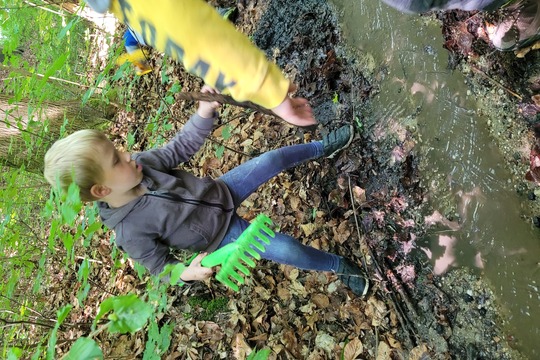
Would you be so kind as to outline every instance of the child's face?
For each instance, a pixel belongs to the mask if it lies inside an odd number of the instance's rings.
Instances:
[[[103,169],[104,175],[103,183],[100,185],[104,185],[111,189],[112,193],[119,195],[126,193],[138,186],[142,180],[143,176],[142,171],[142,166],[133,161],[129,153],[118,151],[110,141],[102,147],[102,156],[101,165]]]

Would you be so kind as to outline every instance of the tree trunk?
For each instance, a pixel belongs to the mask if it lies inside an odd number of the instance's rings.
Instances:
[[[59,137],[63,128],[67,133],[86,128],[94,128],[109,121],[115,113],[116,108],[102,104],[98,106],[87,105],[82,106],[80,100],[57,102],[44,102],[36,108],[26,100],[13,104],[7,103],[10,97],[0,94],[0,163],[10,167],[19,167],[24,166],[27,171],[41,173],[43,169],[43,157],[46,151]]]

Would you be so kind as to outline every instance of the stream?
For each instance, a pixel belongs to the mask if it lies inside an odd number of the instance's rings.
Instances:
[[[523,215],[522,204],[525,200],[516,193],[517,183],[505,166],[503,158],[489,133],[486,117],[478,113],[475,96],[471,93],[461,72],[447,70],[448,53],[442,46],[443,41],[439,24],[431,18],[402,14],[379,1],[334,0],[333,2],[342,13],[341,20],[346,41],[358,55],[360,61],[380,77],[379,93],[372,98],[373,116],[383,118],[392,117],[417,128],[417,151],[422,158],[422,184],[429,192],[429,207],[454,220],[459,219],[459,229],[451,231],[434,231],[424,238],[417,240],[417,245],[431,256],[435,274],[442,275],[456,267],[465,266],[483,275],[498,297],[507,334],[516,340],[510,342],[528,358],[537,359],[540,355],[540,269],[538,263],[540,256],[540,231],[532,225],[530,218]],[[448,251],[452,252],[451,256],[444,256]]]

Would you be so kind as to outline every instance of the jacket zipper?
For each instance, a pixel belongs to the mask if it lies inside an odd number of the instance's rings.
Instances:
[[[163,198],[175,201],[181,202],[192,205],[202,205],[217,208],[227,213],[233,211],[233,208],[225,208],[222,204],[213,203],[202,200],[191,199],[183,198],[182,196],[172,193],[159,193],[159,194],[155,191],[150,191],[144,195]]]

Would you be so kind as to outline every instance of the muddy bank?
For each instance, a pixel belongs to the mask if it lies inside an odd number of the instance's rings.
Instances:
[[[399,324],[394,330],[406,353],[414,348],[413,355],[420,349],[433,358],[485,358],[518,359],[522,357],[510,348],[507,337],[501,330],[502,320],[488,282],[464,268],[442,277],[433,276],[431,266],[423,252],[411,249],[412,240],[426,233],[422,213],[425,190],[420,187],[414,131],[390,117],[383,119],[370,116],[370,96],[376,94],[380,76],[370,76],[379,66],[352,54],[342,41],[332,8],[323,6],[317,1],[290,2],[270,0],[252,39],[300,85],[299,94],[311,100],[320,121],[328,128],[344,122],[354,122],[360,134],[347,153],[334,164],[339,186],[337,201],[333,181],[320,178],[332,216],[343,216],[352,228],[359,222],[359,236],[352,231],[350,240],[338,248],[341,254],[353,253],[360,262],[365,258],[375,285],[372,297],[392,305]],[[486,86],[486,79],[479,79],[481,72],[475,71],[470,82],[477,81],[488,91],[494,92],[498,97],[485,102],[487,107],[499,106],[507,119],[512,107],[516,117],[518,111],[508,98],[502,98],[509,93],[499,87]],[[513,146],[507,153],[513,164],[519,163],[514,173],[524,175],[525,153],[523,144],[510,141]],[[504,134],[502,138],[527,138],[526,124],[515,121],[516,136]],[[455,56],[449,60],[452,66],[462,66],[464,57]],[[505,122],[493,114],[493,124]],[[349,189],[359,192],[358,198],[348,193]],[[521,149],[523,156],[516,157],[516,149]]]

